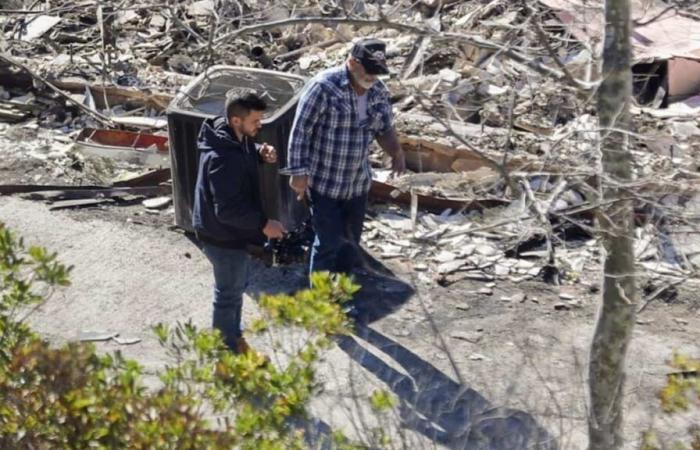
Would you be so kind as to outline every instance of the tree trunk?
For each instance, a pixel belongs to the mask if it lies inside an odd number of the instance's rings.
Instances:
[[[625,372],[625,357],[635,318],[635,305],[637,297],[634,273],[634,221],[632,200],[620,200],[628,196],[621,185],[632,179],[632,164],[629,146],[629,107],[632,89],[630,32],[631,25],[629,0],[606,0],[602,80],[597,99],[602,157],[602,195],[604,200],[619,199],[598,210],[598,223],[605,251],[603,301],[597,322],[590,355],[589,380],[591,410],[589,420],[589,449],[612,450],[621,448],[622,442],[622,403]]]

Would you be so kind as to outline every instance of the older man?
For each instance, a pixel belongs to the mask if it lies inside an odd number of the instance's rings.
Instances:
[[[355,43],[348,58],[343,64],[320,73],[310,81],[300,99],[290,137],[286,173],[291,174],[290,185],[300,198],[307,194],[311,203],[312,222],[316,236],[311,253],[310,271],[350,272],[355,261],[342,252],[348,245],[352,248],[359,244],[371,181],[369,146],[375,138],[381,148],[392,157],[392,169],[399,173],[405,171],[405,158],[394,129],[392,119],[392,110],[386,86],[378,79],[378,75],[389,73],[385,58],[385,43],[376,39],[363,39]]]

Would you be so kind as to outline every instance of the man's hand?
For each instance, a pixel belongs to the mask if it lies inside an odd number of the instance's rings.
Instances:
[[[406,169],[405,153],[400,147],[398,152],[392,156],[392,165],[391,167],[392,171],[392,175],[396,176],[400,175],[404,173]]]
[[[306,190],[308,186],[308,176],[304,175],[302,176],[291,176],[289,184],[292,189],[297,195],[297,200],[301,201],[304,197]]]
[[[264,162],[271,164],[277,162],[277,153],[275,148],[266,143],[263,143],[259,150],[260,155]]]
[[[268,220],[265,226],[262,231],[263,231],[264,235],[270,239],[279,239],[283,238],[287,231],[282,223],[278,221],[274,220]]]
[[[384,134],[377,136],[377,142],[382,149],[389,155],[391,156],[392,162],[392,175],[394,176],[402,174],[406,169],[405,153],[401,147],[398,137],[394,128],[391,128]]]

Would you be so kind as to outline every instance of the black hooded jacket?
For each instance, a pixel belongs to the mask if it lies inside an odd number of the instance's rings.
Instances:
[[[265,241],[262,232],[267,220],[263,211],[260,192],[258,169],[259,159],[255,145],[250,139],[244,137],[240,142],[224,117],[204,120],[196,143],[200,152],[198,173],[194,197],[193,226],[199,239],[211,244],[232,248],[242,248],[249,244],[259,244]]]

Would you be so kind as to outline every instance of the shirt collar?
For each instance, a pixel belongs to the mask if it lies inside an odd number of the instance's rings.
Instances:
[[[340,86],[342,87],[346,87],[351,84],[350,83],[350,78],[351,76],[349,70],[347,66],[347,63],[344,63],[343,66],[342,75],[340,78]]]

